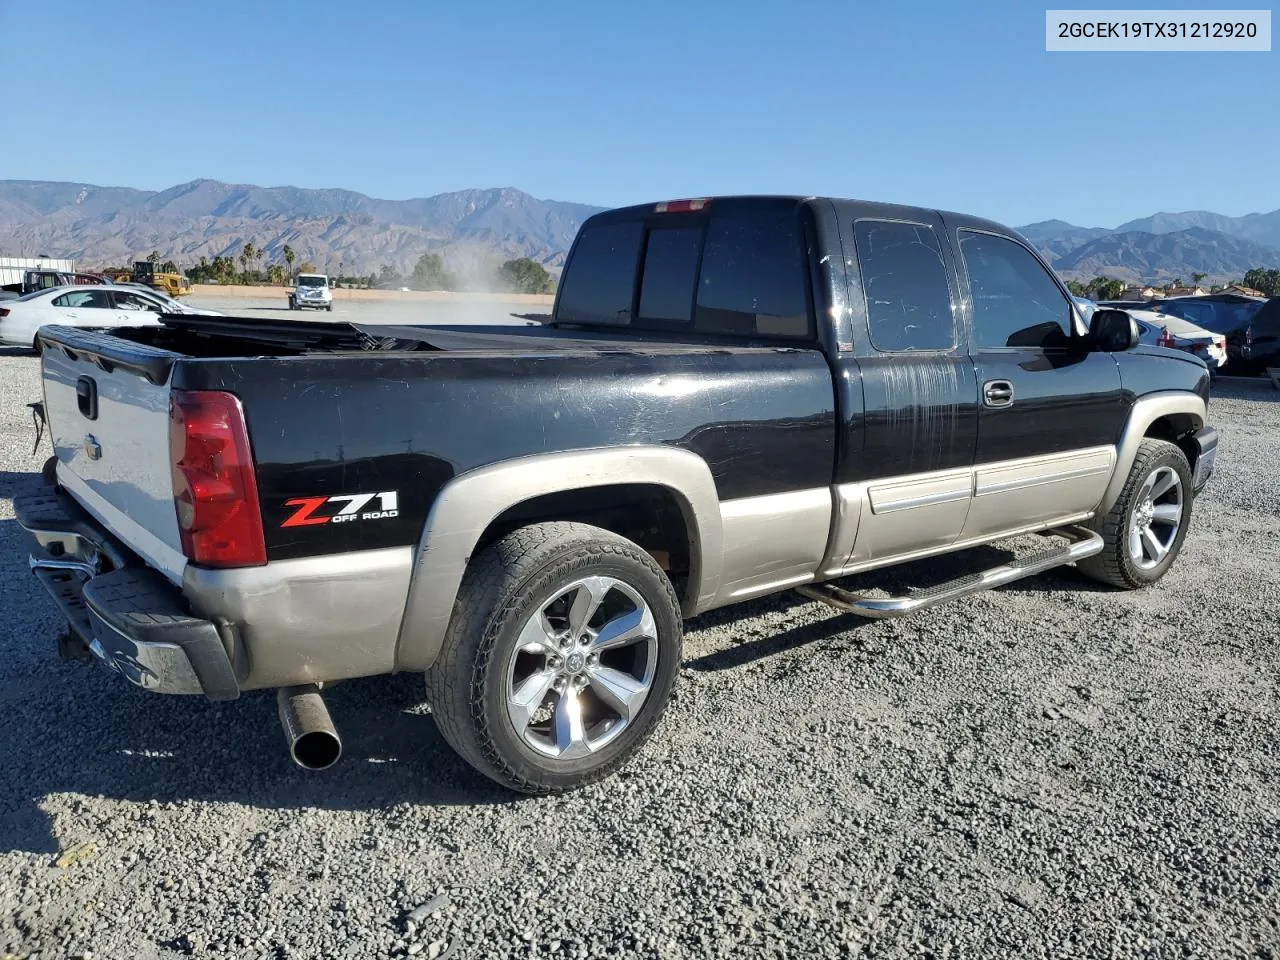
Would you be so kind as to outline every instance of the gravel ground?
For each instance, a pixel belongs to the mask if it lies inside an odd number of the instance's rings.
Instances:
[[[329,701],[348,753],[334,771],[309,775],[290,766],[269,694],[223,704],[145,694],[95,666],[55,659],[56,611],[25,570],[25,545],[8,503],[38,466],[23,403],[40,394],[34,359],[0,355],[0,598],[7,656],[0,660],[0,737],[12,764],[0,787],[0,957],[339,957],[856,956],[893,957],[1280,957],[1280,766],[1277,746],[1280,474],[1280,394],[1262,386],[1226,386],[1210,407],[1224,448],[1180,562],[1156,589],[1115,593],[1065,570],[895,622],[860,622],[789,594],[705,616],[690,624],[677,696],[654,741],[620,776],[565,798],[517,799],[479,779],[444,747],[412,676],[337,686]],[[881,586],[907,580],[912,570],[877,574]]]

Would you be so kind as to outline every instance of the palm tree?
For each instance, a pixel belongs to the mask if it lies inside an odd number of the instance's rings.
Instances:
[[[1191,274],[1193,285],[1198,287],[1208,274],[1201,272],[1195,272]]]
[[[282,254],[289,272],[291,273],[295,257],[295,253],[289,244],[285,244],[282,249]]]
[[[247,272],[248,262],[254,258],[257,252],[252,242],[246,242],[243,246],[239,258],[242,268],[242,272]]]

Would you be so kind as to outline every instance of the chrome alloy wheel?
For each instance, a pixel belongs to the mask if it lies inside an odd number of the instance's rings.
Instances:
[[[608,576],[589,576],[559,589],[524,624],[507,668],[506,694],[508,718],[526,745],[544,755],[566,761],[590,755],[618,736],[636,717],[646,701],[655,676],[658,652],[657,629],[652,613],[640,594],[626,583]]]
[[[1164,466],[1154,471],[1145,481],[1139,491],[1130,518],[1128,548],[1130,558],[1136,566],[1142,569],[1153,569],[1166,558],[1176,538],[1183,519],[1185,506],[1183,486],[1178,473],[1170,467]]]

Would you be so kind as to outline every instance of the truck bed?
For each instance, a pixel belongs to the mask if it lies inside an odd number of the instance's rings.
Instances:
[[[175,389],[231,392],[243,406],[253,452],[269,561],[413,544],[438,491],[455,476],[489,464],[544,453],[633,444],[668,444],[697,452],[709,463],[721,500],[827,486],[831,481],[837,437],[832,380],[825,358],[817,348],[750,345],[549,327],[392,327],[233,318],[169,317],[163,327],[120,329],[107,333],[53,326],[42,329],[47,403],[62,483],[111,529],[173,580],[182,575],[168,482],[167,399]],[[374,495],[394,491],[397,511],[374,522],[309,526],[288,523],[300,498]],[[102,391],[99,419],[90,424],[77,409],[77,381],[92,378]],[[97,459],[85,452],[89,434],[102,451]]]

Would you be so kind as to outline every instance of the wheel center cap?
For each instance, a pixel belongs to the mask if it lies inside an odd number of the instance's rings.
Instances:
[[[585,658],[583,654],[575,651],[566,657],[565,664],[566,671],[572,673],[579,673],[585,665]]]

